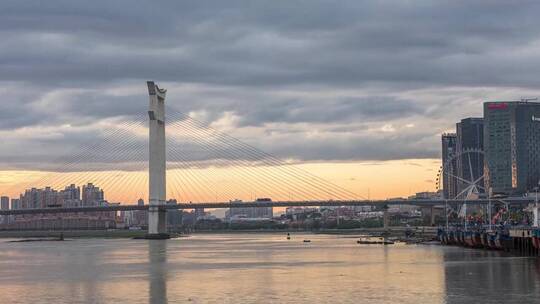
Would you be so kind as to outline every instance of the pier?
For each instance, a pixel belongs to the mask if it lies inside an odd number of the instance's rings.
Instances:
[[[540,256],[540,229],[529,227],[515,227],[517,228],[500,229],[493,231],[489,231],[450,229],[439,229],[438,234],[438,238],[441,244],[459,246],[484,250],[501,250],[514,255],[523,256]]]

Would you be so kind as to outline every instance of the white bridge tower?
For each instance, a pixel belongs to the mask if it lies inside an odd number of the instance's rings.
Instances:
[[[166,152],[165,129],[165,109],[164,105],[166,93],[166,89],[161,89],[152,81],[147,82],[149,97],[149,196],[148,225],[148,231],[147,238],[152,239],[168,239],[166,216],[166,210],[159,207],[166,204]]]

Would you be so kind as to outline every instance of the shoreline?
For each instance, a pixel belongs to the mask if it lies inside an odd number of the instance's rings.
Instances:
[[[379,236],[385,234],[392,237],[403,236],[406,230],[406,227],[393,227],[387,230],[379,228],[343,229],[298,230],[294,229],[275,230],[269,229],[247,230],[205,230],[193,231],[187,234],[178,234],[181,236],[186,236],[200,234],[256,234],[260,233],[280,235],[290,233],[340,235],[362,236],[360,235]],[[66,238],[138,238],[142,237],[146,234],[146,230],[78,230],[56,231],[6,231],[0,231],[0,239],[38,238],[56,238],[62,235]],[[409,229],[416,233],[416,236],[428,237],[436,235],[436,228],[430,227],[418,227],[421,229]]]

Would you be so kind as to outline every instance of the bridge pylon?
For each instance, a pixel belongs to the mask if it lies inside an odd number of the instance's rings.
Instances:
[[[160,89],[152,80],[147,82],[149,97],[149,108],[148,112],[149,116],[149,199],[148,222],[148,232],[145,238],[152,239],[169,239],[169,234],[167,233],[166,214],[166,209],[159,207],[166,204],[166,151],[165,128],[165,103],[166,89]]]

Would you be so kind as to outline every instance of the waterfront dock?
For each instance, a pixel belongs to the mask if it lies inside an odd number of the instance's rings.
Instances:
[[[469,230],[451,229],[447,230],[439,229],[438,234],[439,241],[444,245],[450,245],[487,250],[501,250],[515,255],[524,256],[540,256],[540,228],[524,227],[514,227],[516,228],[501,229],[493,231],[479,230]]]

